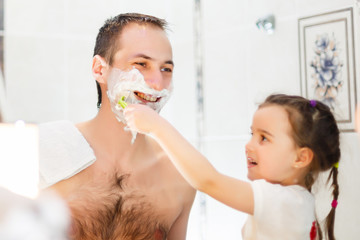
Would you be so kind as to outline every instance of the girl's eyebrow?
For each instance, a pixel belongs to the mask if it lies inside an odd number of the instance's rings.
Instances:
[[[263,133],[272,137],[274,137],[274,135],[267,131],[263,129],[259,129],[259,131]]]
[[[273,137],[275,136],[268,131],[263,129],[256,129],[256,131],[257,131],[270,136]],[[254,131],[253,127],[250,127],[251,131],[254,132]]]

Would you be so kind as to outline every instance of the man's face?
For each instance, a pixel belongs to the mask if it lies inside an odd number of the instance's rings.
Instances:
[[[114,54],[112,67],[120,69],[123,71],[129,71],[135,68],[142,74],[147,85],[153,89],[160,91],[164,89],[170,89],[172,81],[172,74],[174,65],[172,59],[172,49],[165,32],[159,28],[148,24],[140,25],[135,23],[131,23],[124,28],[120,37],[120,50]],[[160,100],[153,96],[139,91],[134,93],[139,100],[146,104],[146,103]]]
[[[172,51],[170,43],[164,31],[157,27],[147,24],[140,25],[135,23],[131,23],[124,28],[120,36],[120,47],[113,57],[113,63],[108,72],[106,77],[107,81],[107,95],[110,102],[110,106],[118,121],[126,123],[124,116],[121,102],[145,104],[159,112],[170,96],[172,84],[172,75],[174,65],[172,59]],[[135,139],[137,133],[133,132],[133,142]]]

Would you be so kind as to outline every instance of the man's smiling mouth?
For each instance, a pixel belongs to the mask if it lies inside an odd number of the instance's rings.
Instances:
[[[135,95],[142,100],[149,102],[156,102],[160,100],[160,97],[157,97],[150,95],[139,92],[134,92]]]

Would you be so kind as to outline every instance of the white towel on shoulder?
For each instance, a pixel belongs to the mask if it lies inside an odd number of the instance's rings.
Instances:
[[[39,188],[42,189],[50,186],[60,181],[71,177],[94,163],[96,159],[93,150],[80,132],[72,122],[64,120],[58,121],[39,124],[39,172],[40,176],[39,183]]]

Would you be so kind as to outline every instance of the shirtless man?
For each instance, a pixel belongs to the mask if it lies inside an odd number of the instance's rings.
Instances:
[[[165,33],[166,21],[150,16],[138,14],[121,14],[106,21],[103,27],[99,31],[96,42],[92,67],[92,71],[97,83],[99,96],[99,112],[93,119],[72,126],[78,133],[68,136],[63,136],[65,145],[72,141],[73,135],[77,134],[77,138],[83,138],[93,152],[95,161],[69,176],[65,176],[54,183],[48,183],[48,186],[58,192],[68,203],[72,212],[73,222],[69,235],[73,239],[100,239],[104,240],[119,239],[160,239],[186,239],[186,231],[189,214],[195,195],[195,190],[191,188],[173,166],[159,145],[149,136],[138,134],[132,144],[133,134],[123,128],[127,126],[121,121],[121,110],[115,114],[108,96],[108,81],[115,68],[125,72],[136,69],[142,74],[147,85],[153,89],[159,91],[171,89],[173,65],[171,45]],[[40,175],[45,176],[47,171],[43,163],[54,160],[41,152],[53,153],[58,157],[65,149],[54,148],[54,140],[49,141],[40,139]],[[159,102],[161,97],[144,94],[140,90],[131,92],[132,96],[144,104],[151,105],[153,101]],[[43,133],[50,129],[56,131],[56,125],[48,123],[45,130],[40,126],[40,138],[50,134]],[[60,135],[67,131],[59,130]],[[56,165],[63,164],[61,159]]]

